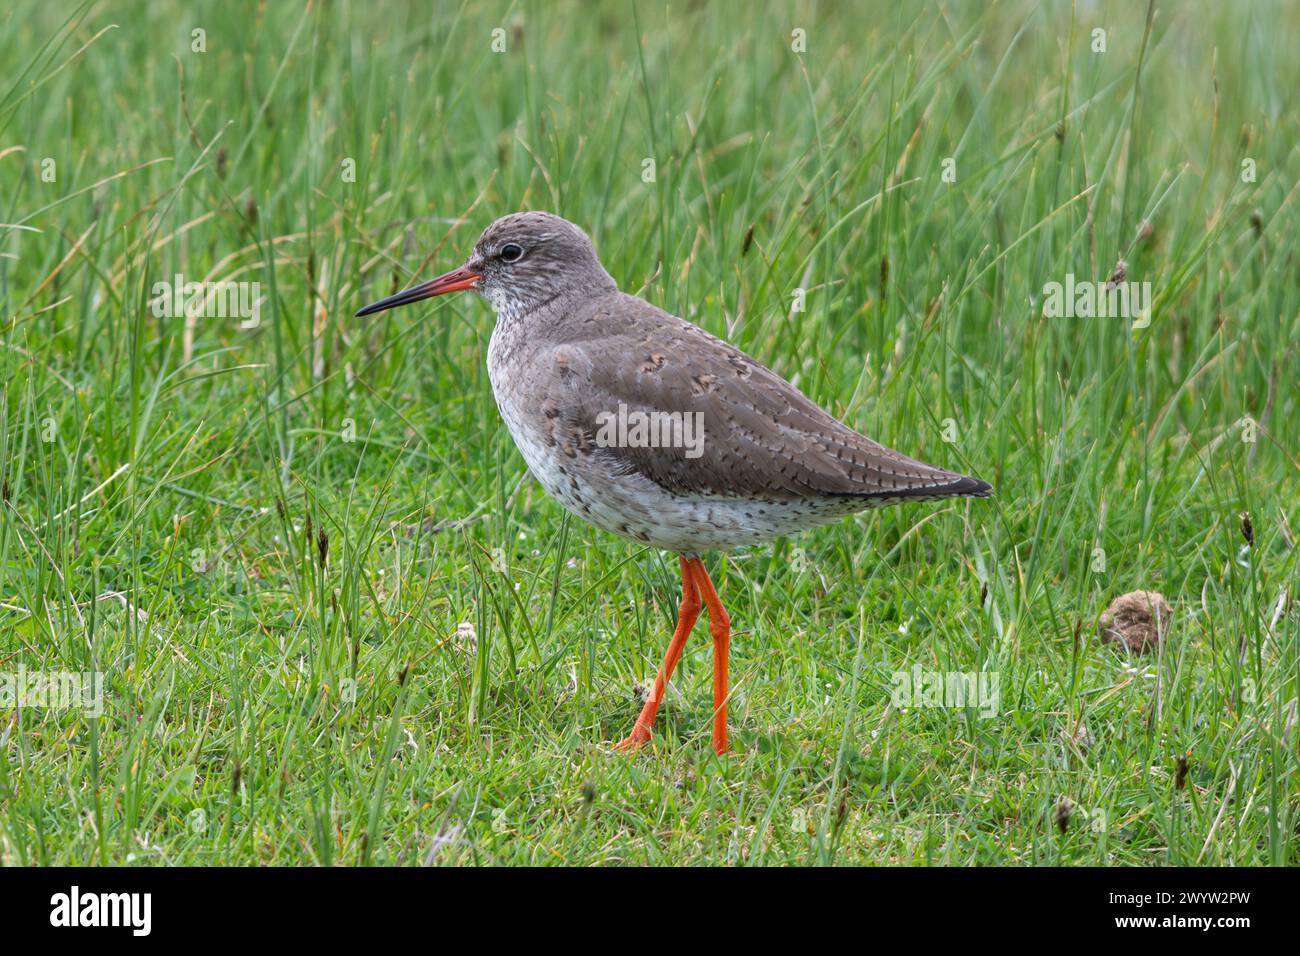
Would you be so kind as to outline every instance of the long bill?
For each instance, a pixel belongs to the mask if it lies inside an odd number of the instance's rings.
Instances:
[[[452,271],[366,306],[356,313],[357,318],[447,293],[472,289],[483,276],[463,266]]]

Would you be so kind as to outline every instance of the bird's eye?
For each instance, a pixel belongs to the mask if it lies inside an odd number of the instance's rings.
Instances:
[[[523,255],[523,248],[517,244],[509,243],[500,248],[500,258],[507,263],[512,263],[518,261]]]

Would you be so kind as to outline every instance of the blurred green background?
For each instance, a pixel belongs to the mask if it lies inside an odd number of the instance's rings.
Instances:
[[[1296,3],[195,3],[17,3],[0,11],[0,476],[0,670],[103,672],[105,714],[0,706],[0,863],[1291,863],[1297,860],[1297,576],[1300,284],[1295,257],[1300,10]],[[459,264],[490,220],[524,207],[554,211],[584,226],[621,287],[699,323],[773,367],[851,425],[904,452],[993,481],[995,500],[883,510],[710,565],[733,614],[733,758],[709,756],[709,641],[695,636],[660,718],[655,751],[629,761],[600,745],[626,733],[665,646],[676,604],[675,561],[567,520],[531,481],[497,416],[484,366],[491,310],[470,296],[354,320],[359,306]],[[1043,316],[1045,283],[1109,278],[1123,259],[1127,280],[1152,283],[1151,322]],[[999,713],[894,706],[890,675],[915,667],[1000,675]],[[1160,589],[1176,612],[1163,652],[1134,658],[1097,639],[1097,615],[1117,594]],[[259,321],[155,315],[154,284],[174,277],[258,283]]]

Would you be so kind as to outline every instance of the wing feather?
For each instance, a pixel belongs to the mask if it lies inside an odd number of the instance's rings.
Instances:
[[[560,445],[603,457],[619,473],[639,473],[672,493],[748,497],[782,502],[810,497],[844,496],[874,499],[988,494],[988,484],[917,461],[870,440],[832,417],[785,380],[746,354],[697,327],[636,298],[619,293],[566,324],[537,357],[556,407],[550,417],[554,438]],[[621,411],[626,416],[670,413],[702,425],[702,443],[696,450],[681,442],[674,447],[602,445],[601,427]]]

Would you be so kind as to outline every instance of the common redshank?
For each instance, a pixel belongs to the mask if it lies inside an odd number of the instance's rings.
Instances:
[[[990,484],[908,458],[843,425],[766,366],[694,325],[618,289],[582,229],[548,212],[522,212],[501,217],[483,232],[464,266],[359,310],[358,317],[455,291],[473,290],[490,302],[497,315],[486,362],[499,411],[533,475],[565,508],[599,528],[679,555],[682,591],[677,623],[661,668],[630,735],[616,746],[631,751],[650,740],[659,703],[703,604],[708,610],[714,647],[712,745],[720,755],[728,750],[727,712],[730,620],[700,556],[706,552],[732,550],[796,533],[881,504],[989,495]]]

